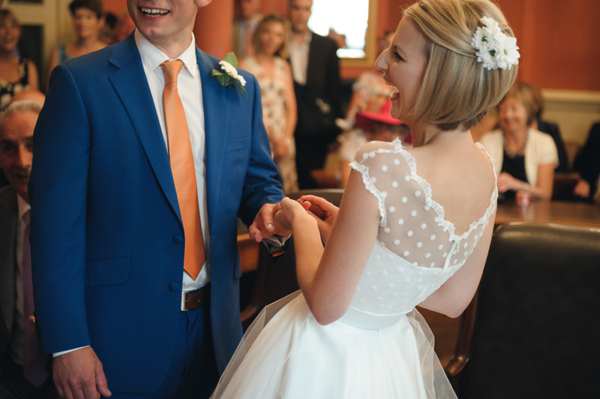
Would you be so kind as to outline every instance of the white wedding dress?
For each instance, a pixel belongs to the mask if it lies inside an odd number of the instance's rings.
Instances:
[[[361,163],[353,162],[352,167],[362,174],[365,186],[378,200],[381,217],[379,233],[348,310],[342,318],[326,326],[320,325],[312,315],[301,292],[297,292],[265,308],[247,332],[220,381],[212,398],[251,399],[283,398],[287,399],[388,398],[456,398],[433,349],[433,337],[427,325],[415,308],[454,274],[464,263],[475,247],[495,208],[497,189],[491,194],[487,208],[478,220],[474,220],[466,232],[457,236],[453,224],[444,218],[444,210],[432,197],[430,185],[418,175],[414,158],[397,141],[393,143],[369,143],[358,152],[363,153]]]

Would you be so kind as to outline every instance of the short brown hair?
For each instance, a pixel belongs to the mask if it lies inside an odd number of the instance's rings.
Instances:
[[[283,42],[280,48],[276,51],[275,55],[279,56],[283,58],[287,59],[289,55],[289,46],[288,41],[289,33],[289,24],[287,20],[283,17],[276,14],[270,14],[261,19],[261,20],[256,27],[253,33],[252,38],[252,45],[256,53],[261,50],[260,35],[265,28],[268,23],[274,22],[281,23],[284,29],[284,33]]]
[[[482,120],[488,110],[499,102],[516,79],[518,68],[514,66],[507,70],[500,69],[490,70],[484,68],[482,63],[477,61],[476,50],[470,43],[478,26],[482,26],[480,20],[484,15],[497,21],[503,33],[510,37],[515,37],[500,9],[489,0],[421,0],[404,10],[404,15],[414,23],[429,41],[427,52],[428,62],[422,84],[411,112],[412,118],[433,123],[443,130],[453,130],[460,126],[464,129],[469,129]]]
[[[76,10],[83,8],[88,9],[95,13],[95,14],[98,19],[102,18],[104,14],[104,10],[102,2],[99,0],[73,0],[69,5],[69,9],[72,15],[74,15]]]
[[[16,24],[20,29],[20,24],[18,20],[12,11],[8,9],[0,9],[0,22],[5,22],[3,21],[9,20]]]
[[[522,82],[519,82],[510,88],[506,94],[498,104],[498,109],[507,98],[511,98],[517,101],[522,104],[525,108],[527,112],[527,126],[530,126],[533,120],[537,118],[538,111],[538,107],[536,99],[536,93],[531,88],[530,84]],[[541,92],[540,95],[541,98]]]

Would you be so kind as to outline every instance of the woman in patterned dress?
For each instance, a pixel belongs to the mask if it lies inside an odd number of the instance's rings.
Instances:
[[[254,56],[248,57],[241,61],[241,67],[247,70],[255,75],[261,88],[263,112],[263,119],[269,139],[274,159],[279,169],[282,179],[284,192],[292,192],[298,190],[296,167],[295,162],[294,131],[297,117],[296,106],[291,69],[286,60],[287,56],[287,34],[286,21],[281,17],[273,14],[265,17],[259,23],[253,35],[252,42],[254,49]]]
[[[104,24],[104,9],[101,0],[73,0],[69,5],[69,9],[73,18],[73,24],[76,35],[76,42],[66,45],[62,44],[54,50],[49,61],[47,81],[48,82],[52,71],[57,65],[65,62],[72,58],[87,54],[91,52],[99,50],[105,47],[107,44],[100,40],[100,34]]]
[[[16,93],[30,89],[38,90],[38,77],[37,70],[33,62],[25,58],[15,55],[15,51],[20,37],[21,31],[20,25],[14,14],[9,9],[2,9],[0,12],[0,112],[2,112],[7,108],[13,97]]]

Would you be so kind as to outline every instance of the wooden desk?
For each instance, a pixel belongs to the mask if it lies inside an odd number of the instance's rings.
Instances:
[[[533,201],[528,205],[523,207],[510,202],[498,204],[498,207],[495,222],[496,226],[514,222],[551,222],[555,223],[596,227],[600,227],[600,206],[587,203],[554,201]]]

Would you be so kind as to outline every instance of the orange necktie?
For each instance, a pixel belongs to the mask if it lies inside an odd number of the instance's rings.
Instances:
[[[165,88],[163,94],[163,103],[166,129],[168,138],[169,156],[173,178],[184,228],[185,240],[184,269],[195,281],[205,261],[205,252],[202,234],[194,163],[189,134],[183,106],[177,90],[178,75],[184,64],[180,59],[172,61],[166,61],[161,64],[165,74]]]

